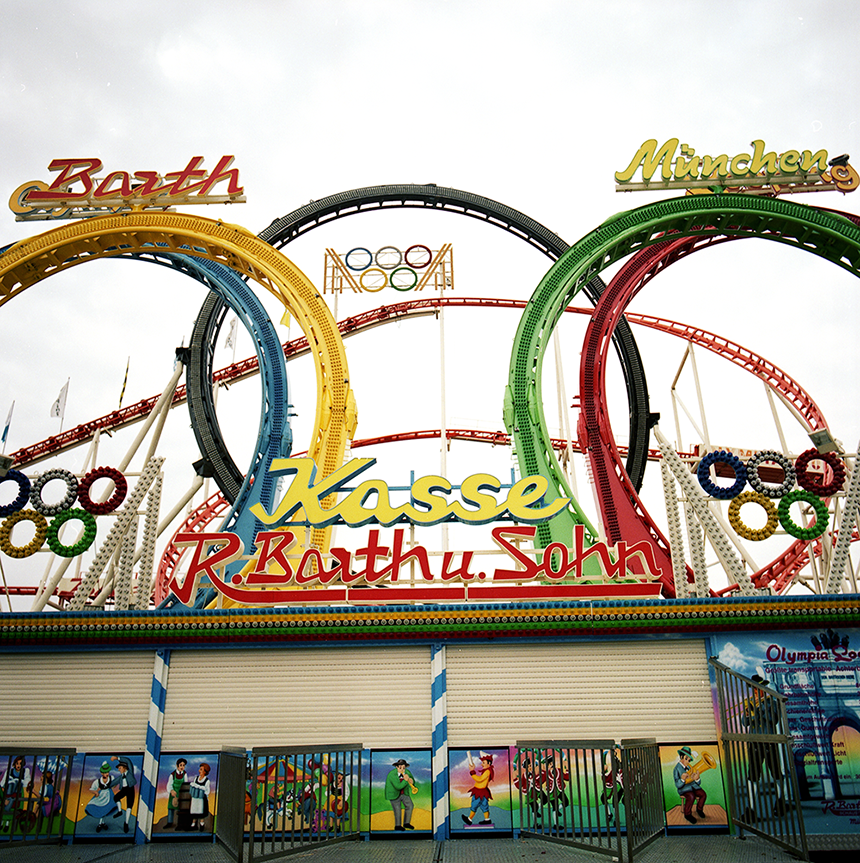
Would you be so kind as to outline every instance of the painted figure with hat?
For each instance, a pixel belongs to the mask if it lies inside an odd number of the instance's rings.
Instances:
[[[673,774],[674,782],[679,794],[684,802],[683,814],[685,819],[692,824],[696,824],[697,820],[692,813],[694,802],[696,807],[696,813],[700,819],[706,819],[704,808],[707,796],[700,783],[700,773],[692,769],[694,754],[689,746],[684,746],[677,751],[679,760],[674,769]]]
[[[115,811],[116,803],[111,790],[115,783],[115,778],[111,772],[111,765],[106,761],[101,764],[99,775],[92,784],[90,789],[94,796],[85,807],[86,814],[99,819],[96,829],[97,833],[109,828],[105,821],[105,817]]]
[[[616,815],[613,805],[613,797],[617,802],[618,807],[624,805],[624,790],[623,773],[621,765],[621,752],[620,747],[616,745],[613,750],[603,750],[603,788],[601,794],[601,802],[608,810],[607,821],[611,822]]]
[[[780,755],[777,743],[769,741],[751,741],[749,745],[748,792],[749,805],[743,815],[744,820],[751,823],[757,821],[756,806],[759,796],[759,783],[763,776],[765,765],[774,783],[776,799],[773,808],[773,814],[778,817],[785,814],[786,808],[783,784],[783,773],[780,762]],[[749,679],[758,686],[749,697],[744,700],[742,719],[743,724],[749,728],[750,733],[764,735],[779,733],[780,715],[779,703],[776,697],[764,689],[770,684],[767,679],[756,673]]]
[[[414,830],[411,820],[414,805],[410,795],[418,792],[414,777],[408,768],[409,764],[403,757],[394,762],[391,771],[387,774],[385,784],[385,798],[390,802],[394,815],[395,831]]]
[[[493,756],[480,750],[479,755],[480,766],[476,767],[470,752],[466,752],[470,769],[469,773],[473,778],[473,785],[469,792],[471,796],[470,812],[468,816],[462,814],[462,819],[466,825],[471,826],[477,813],[481,812],[483,817],[479,824],[484,827],[490,827],[494,826],[490,816],[489,803],[493,796],[488,785],[494,780]]]
[[[127,757],[112,756],[112,761],[116,761],[118,774],[115,784],[114,796],[116,811],[112,817],[117,818],[125,815],[123,826],[124,832],[128,833],[130,819],[135,800],[136,777],[132,760]],[[121,804],[123,800],[127,801],[124,809]]]

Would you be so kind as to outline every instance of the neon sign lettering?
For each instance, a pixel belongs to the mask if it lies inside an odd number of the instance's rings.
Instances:
[[[727,191],[777,195],[791,192],[837,190],[844,193],[854,191],[860,184],[860,176],[849,164],[847,154],[829,160],[827,150],[787,150],[780,154],[766,150],[764,140],[757,139],[751,142],[752,151],[729,155],[696,155],[695,150],[675,137],[658,147],[657,139],[649,139],[642,144],[625,169],[615,173],[616,191],[630,191],[650,189],[688,189],[694,192]],[[642,183],[631,182],[635,174],[641,170]],[[659,178],[654,178],[659,168]]]
[[[224,595],[237,602],[260,604],[281,604],[307,601],[307,594],[295,589],[305,587],[370,587],[384,584],[387,589],[399,585],[401,568],[414,561],[422,582],[416,587],[408,586],[409,593],[420,591],[422,601],[450,601],[451,583],[476,584],[488,581],[499,587],[527,582],[571,580],[582,583],[595,577],[585,575],[583,565],[588,556],[597,556],[607,582],[618,584],[630,578],[626,568],[632,557],[637,556],[645,573],[634,577],[637,582],[649,584],[661,576],[651,545],[645,540],[628,547],[623,541],[613,550],[601,541],[585,549],[585,527],[575,525],[571,549],[558,543],[544,550],[541,559],[532,558],[514,545],[510,539],[534,539],[536,526],[498,526],[491,532],[497,546],[521,567],[516,569],[496,568],[492,574],[471,571],[475,552],[444,552],[440,571],[431,570],[429,552],[421,545],[404,548],[404,529],[396,528],[390,545],[381,544],[379,530],[370,530],[366,544],[352,552],[342,548],[331,548],[329,565],[317,548],[295,550],[299,539],[293,530],[260,531],[255,538],[255,557],[244,556],[242,540],[233,533],[179,533],[175,545],[194,549],[188,571],[181,585],[175,577],[168,586],[182,603],[188,604],[194,596],[201,578],[206,578]],[[218,571],[240,559],[252,560],[254,565],[227,578]],[[353,561],[363,561],[363,568],[354,568]]]
[[[153,208],[164,209],[178,204],[229,203],[242,203],[246,201],[239,179],[238,169],[231,167],[235,156],[221,156],[211,174],[202,168],[203,156],[192,157],[184,169],[161,175],[154,171],[143,170],[132,173],[122,170],[112,171],[101,177],[94,176],[104,167],[99,158],[62,158],[53,160],[48,167],[51,172],[60,172],[50,185],[39,180],[26,182],[12,193],[9,204],[17,220],[77,218],[127,210]],[[223,182],[228,182],[226,194],[213,195],[214,187]]]
[[[387,527],[403,521],[428,527],[448,521],[479,525],[498,520],[507,513],[518,522],[534,524],[549,520],[568,506],[569,498],[558,498],[544,505],[543,499],[549,487],[548,479],[538,475],[522,478],[510,488],[504,501],[500,503],[487,491],[498,493],[501,489],[501,482],[491,475],[480,473],[467,477],[460,486],[461,501],[448,499],[454,488],[446,478],[433,475],[422,477],[411,484],[410,503],[395,506],[390,503],[388,483],[380,480],[364,480],[341,501],[328,508],[322,506],[323,500],[343,489],[347,483],[376,463],[375,457],[353,459],[326,477],[316,480],[317,467],[312,458],[286,458],[272,460],[269,470],[270,475],[294,477],[274,512],[270,513],[258,502],[250,510],[264,524],[274,526],[283,524],[303,509],[304,520],[292,519],[296,523],[322,528],[342,523],[353,528],[375,523]]]

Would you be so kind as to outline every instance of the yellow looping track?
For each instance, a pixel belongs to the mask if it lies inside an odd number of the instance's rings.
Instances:
[[[33,284],[70,267],[97,258],[152,251],[205,258],[229,267],[241,275],[253,279],[277,297],[300,325],[312,350],[317,381],[317,399],[313,438],[307,451],[326,476],[341,466],[347,439],[352,437],[356,423],[356,411],[342,339],[330,311],[311,281],[283,254],[240,226],[186,214],[132,212],[71,223],[18,243],[0,255],[0,307]],[[328,531],[313,531],[312,544],[324,551],[328,549]]]

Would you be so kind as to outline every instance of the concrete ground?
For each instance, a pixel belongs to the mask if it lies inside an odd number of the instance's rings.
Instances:
[[[602,863],[614,858],[537,839],[485,838],[437,842],[430,840],[390,840],[346,842],[305,850],[280,859],[302,861],[320,860],[326,863],[441,863]],[[63,846],[52,845],[0,847],[0,863],[4,858],[15,863],[179,863],[231,863],[232,859],[223,847],[217,844],[193,842],[154,842],[144,845],[89,843],[80,842]],[[798,859],[752,835],[743,840],[725,835],[661,838],[635,857],[636,863],[785,863]],[[841,852],[831,852],[824,856],[815,855],[814,859],[831,861],[841,858]]]

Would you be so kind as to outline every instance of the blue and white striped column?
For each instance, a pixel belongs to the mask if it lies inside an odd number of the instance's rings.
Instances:
[[[439,643],[431,645],[431,668],[432,684],[431,688],[432,752],[432,786],[434,838],[437,842],[450,838],[449,784],[447,710],[446,647]]]
[[[150,840],[157,787],[157,778],[161,754],[163,727],[170,657],[170,650],[160,650],[156,652],[153,675],[151,698],[142,775],[139,789],[140,797],[135,834],[135,844],[144,844]]]

